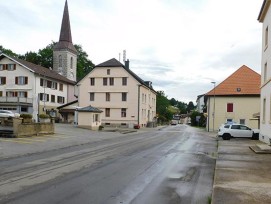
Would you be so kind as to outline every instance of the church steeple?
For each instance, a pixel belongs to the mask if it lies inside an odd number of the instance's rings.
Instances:
[[[76,54],[77,54],[77,52],[72,42],[72,38],[71,31],[69,15],[68,6],[67,0],[66,0],[64,9],[62,21],[60,33],[59,41],[56,45],[55,48],[56,50],[61,49],[68,49]]]
[[[65,4],[64,9],[61,27],[59,40],[54,47],[53,52],[53,70],[71,80],[76,81],[76,75],[77,55],[77,51],[72,42],[72,38],[71,31],[69,15],[68,6],[67,0],[66,0]]]

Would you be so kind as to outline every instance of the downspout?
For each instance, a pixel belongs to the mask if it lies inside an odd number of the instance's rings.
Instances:
[[[208,114],[207,112],[208,120],[208,125],[207,130],[209,133],[209,120],[210,116],[209,118],[210,114],[210,97],[208,97]]]
[[[140,125],[140,119],[139,121],[140,113],[140,89],[141,85],[139,85],[138,88],[138,125]]]

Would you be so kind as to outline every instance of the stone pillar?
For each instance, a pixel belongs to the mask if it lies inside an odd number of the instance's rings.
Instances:
[[[13,118],[13,134],[16,136],[18,136],[19,126],[20,125],[22,124],[22,120],[24,119],[20,118]]]

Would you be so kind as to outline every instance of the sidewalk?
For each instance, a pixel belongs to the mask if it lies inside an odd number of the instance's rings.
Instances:
[[[234,138],[228,141],[218,140],[218,157],[216,162],[216,166],[213,187],[212,204],[228,204],[241,203],[248,204],[271,203],[271,178],[270,174],[271,164],[271,147],[257,140],[253,140],[242,138]]]

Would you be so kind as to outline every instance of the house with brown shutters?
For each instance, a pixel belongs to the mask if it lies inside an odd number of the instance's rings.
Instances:
[[[17,113],[31,113],[37,121],[37,114],[43,113],[56,114],[56,108],[63,104],[74,100],[74,88],[75,82],[59,74],[54,71],[44,67],[1,53],[0,56],[0,109],[5,110],[10,110]]]
[[[38,119],[38,114],[45,113],[63,117],[63,120],[68,120],[67,115],[58,115],[57,107],[75,100],[74,91],[74,86],[76,83],[77,51],[72,43],[72,39],[67,0],[66,0],[62,20],[59,40],[53,48],[53,68],[46,68],[6,54],[0,52],[0,109],[7,110],[18,113],[31,113],[34,119]]]
[[[250,68],[245,65],[243,65],[231,75],[207,93],[205,95],[205,100],[207,108],[207,122],[206,127],[207,131],[217,131],[221,124],[228,122],[234,122],[244,124],[252,128],[259,128],[258,122],[258,118],[253,118],[253,114],[260,112],[260,86],[261,76],[256,72]]]

